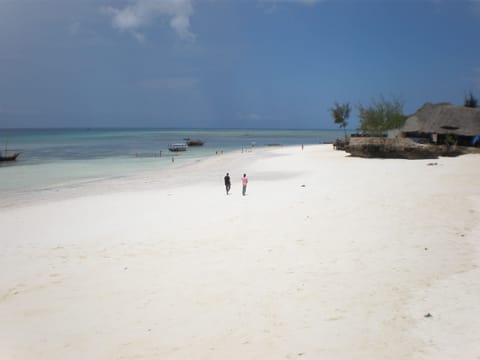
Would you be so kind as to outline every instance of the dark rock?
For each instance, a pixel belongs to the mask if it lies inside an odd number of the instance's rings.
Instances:
[[[435,159],[441,156],[457,156],[466,153],[462,147],[458,146],[453,146],[426,144],[417,143],[407,138],[394,138],[372,137],[360,137],[358,138],[351,138],[349,144],[345,147],[345,151],[355,157],[372,158],[389,158],[412,159]]]

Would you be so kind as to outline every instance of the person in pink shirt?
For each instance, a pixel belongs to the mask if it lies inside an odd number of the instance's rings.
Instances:
[[[242,180],[242,195],[245,196],[246,194],[246,190],[248,182],[248,178],[247,178],[246,174],[243,174],[243,176],[241,180]]]

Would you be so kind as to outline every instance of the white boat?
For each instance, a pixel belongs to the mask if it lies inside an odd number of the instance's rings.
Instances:
[[[187,151],[187,144],[185,143],[173,143],[168,146],[168,149],[173,152]]]

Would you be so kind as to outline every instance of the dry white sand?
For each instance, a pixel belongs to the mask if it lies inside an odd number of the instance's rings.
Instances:
[[[40,196],[25,204],[0,208],[0,359],[385,359],[480,359],[480,251],[480,157],[474,155],[423,161],[356,159],[332,150],[330,145],[313,146],[281,148],[220,155],[186,166],[119,183],[97,184],[71,194]],[[226,197],[222,178],[227,170],[232,174],[232,194]],[[240,178],[244,171],[249,177],[248,195],[242,198]]]

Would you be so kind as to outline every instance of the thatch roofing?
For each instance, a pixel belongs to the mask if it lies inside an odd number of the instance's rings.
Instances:
[[[427,133],[450,134],[470,136],[480,135],[480,108],[472,108],[456,106],[444,103],[440,104],[433,104],[427,103],[414,114],[407,119],[404,126],[401,130],[405,133]]]

